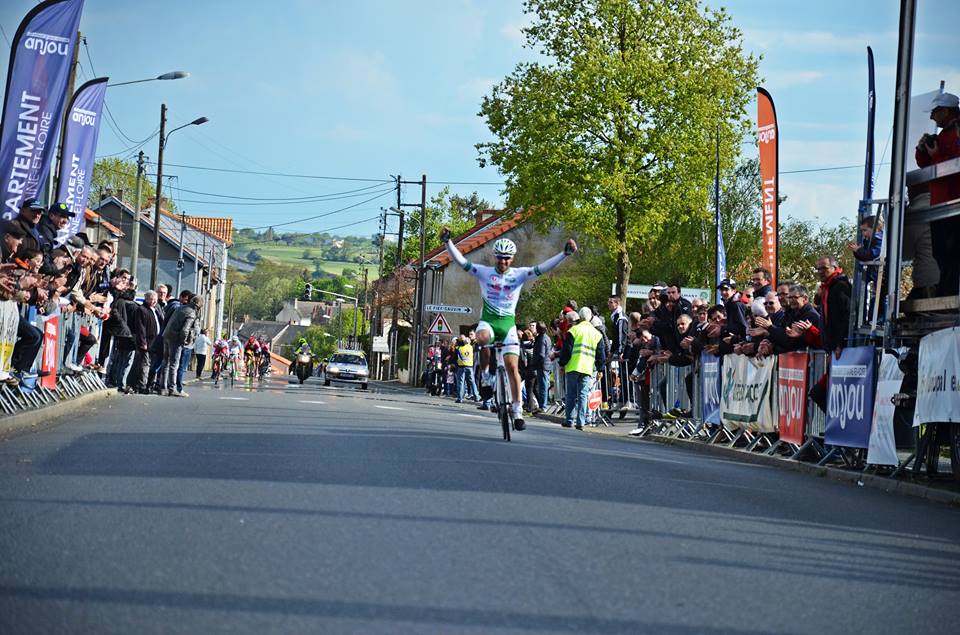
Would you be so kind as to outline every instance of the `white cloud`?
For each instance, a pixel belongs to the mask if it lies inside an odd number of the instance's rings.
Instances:
[[[860,181],[860,173],[852,174],[849,185],[841,185],[811,181],[785,175],[780,178],[779,194],[787,196],[787,200],[780,206],[780,217],[785,218],[789,216],[804,220],[814,220],[827,225],[835,225],[842,219],[850,220],[855,216],[862,193],[862,185]]]
[[[483,96],[488,94],[496,82],[493,78],[477,77],[468,80],[460,84],[457,88],[457,94],[462,99],[478,104]]]
[[[401,96],[398,81],[390,69],[385,55],[379,51],[342,50],[333,55],[328,64],[324,64],[324,71],[313,76],[308,85],[312,85],[326,93],[332,92],[336,95],[364,102],[385,102],[395,100]],[[330,74],[321,81],[325,72]],[[319,69],[312,69],[313,73]]]
[[[766,84],[773,88],[786,88],[794,86],[812,83],[822,78],[825,74],[819,71],[809,71],[778,71],[768,72],[768,79]]]
[[[500,33],[503,37],[517,46],[522,46],[525,42],[525,37],[523,30],[531,24],[531,20],[529,16],[525,16],[519,20],[509,22],[501,26]]]
[[[786,48],[814,53],[832,53],[858,51],[864,51],[867,45],[874,41],[896,39],[896,33],[879,34],[875,33],[849,34],[839,34],[827,31],[758,30],[750,29],[744,29],[744,40],[748,49],[757,49],[768,50],[772,48]]]

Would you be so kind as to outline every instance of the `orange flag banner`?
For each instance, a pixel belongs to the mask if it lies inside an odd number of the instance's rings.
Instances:
[[[771,272],[773,279],[772,283],[775,287],[778,270],[778,135],[775,107],[771,96],[764,88],[758,88],[758,135],[762,201],[762,252],[763,266]]]

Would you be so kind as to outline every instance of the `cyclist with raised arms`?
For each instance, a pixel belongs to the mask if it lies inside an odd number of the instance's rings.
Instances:
[[[483,306],[480,320],[476,329],[477,341],[482,347],[495,342],[504,344],[503,351],[504,363],[511,386],[515,430],[523,430],[525,426],[522,418],[521,399],[521,387],[518,362],[520,349],[516,328],[515,312],[523,284],[532,277],[539,277],[559,265],[564,259],[577,251],[576,242],[572,239],[568,240],[563,251],[536,267],[511,267],[517,251],[515,243],[502,237],[494,242],[493,249],[497,264],[493,267],[471,263],[464,257],[451,240],[449,228],[443,228],[440,236],[453,260],[466,271],[479,280]],[[489,348],[481,348],[481,368],[488,369],[490,357]]]

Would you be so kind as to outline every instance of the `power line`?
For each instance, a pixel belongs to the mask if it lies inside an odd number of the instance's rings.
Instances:
[[[325,233],[344,228],[357,225],[378,219],[381,216],[377,215],[372,217],[340,225],[333,227],[315,231],[309,233]],[[291,223],[285,223],[283,224],[279,224],[267,226],[251,227],[240,225],[236,225],[237,228],[244,229],[263,229],[280,226]],[[299,222],[298,220],[293,222]]]
[[[380,193],[373,197],[348,206],[320,214],[312,216],[281,223],[276,223],[262,226],[248,227],[248,229],[265,229],[271,227],[277,227],[301,223],[307,221],[325,217],[344,212],[375,200],[382,197],[387,194],[395,191],[392,189]]]
[[[376,184],[352,190],[299,197],[253,197],[214,193],[192,190],[184,188],[177,188],[182,192],[220,198],[244,201],[259,201],[267,203],[276,202],[321,202],[327,200],[337,200],[341,198],[349,198],[355,196],[361,196],[375,188],[381,187],[381,184]]]
[[[345,196],[336,196],[324,199],[315,199],[296,201],[290,201],[278,200],[262,202],[238,201],[215,201],[199,199],[193,199],[185,198],[184,201],[200,205],[216,205],[220,207],[227,205],[231,207],[235,207],[283,205],[308,205],[312,203],[325,203],[328,201],[336,201],[348,198],[355,198],[359,196],[365,196],[371,192],[362,192],[358,194],[349,194]],[[394,191],[394,187],[380,191],[375,198],[379,197]]]
[[[346,181],[372,182],[379,183],[394,183],[392,179],[352,177],[343,177],[320,175],[310,175],[290,173],[256,171],[187,165],[183,164],[165,163],[167,165],[180,168],[205,171],[258,175],[323,180]]]

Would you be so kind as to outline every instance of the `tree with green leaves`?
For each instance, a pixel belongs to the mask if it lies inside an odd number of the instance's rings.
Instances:
[[[92,205],[109,191],[133,206],[135,201],[137,167],[135,162],[113,157],[106,157],[95,160],[90,187],[90,199]],[[141,183],[141,203],[145,205],[148,200],[155,197],[155,183],[144,176]],[[165,198],[163,204],[168,211],[176,211],[176,205],[169,198]]]
[[[483,99],[481,112],[495,140],[478,144],[481,165],[496,164],[507,180],[508,207],[526,209],[540,228],[562,223],[597,241],[601,247],[616,255],[618,292],[624,297],[635,256],[646,257],[641,246],[677,219],[708,219],[708,194],[715,170],[714,141],[719,132],[722,165],[732,166],[744,134],[752,125],[746,111],[756,85],[757,59],[742,51],[741,36],[725,11],[702,8],[696,0],[526,0],[524,9],[534,20],[525,30],[526,44],[546,58],[541,62],[521,63]]]

